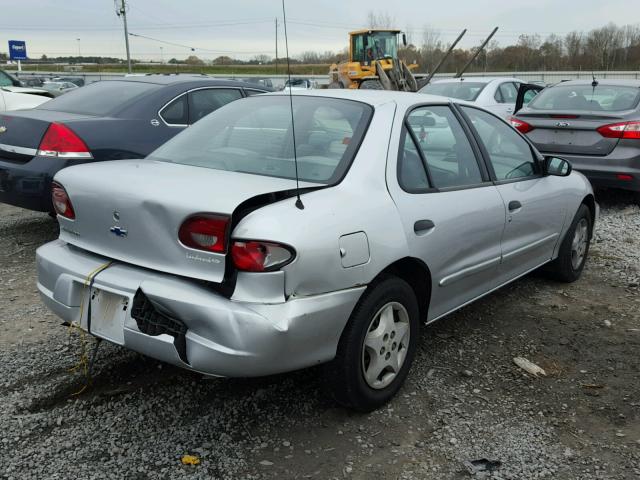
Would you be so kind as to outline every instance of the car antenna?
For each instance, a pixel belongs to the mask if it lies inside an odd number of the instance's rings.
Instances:
[[[289,57],[287,31],[287,27],[285,5],[285,0],[282,0],[283,20],[284,27],[285,45],[287,61],[288,90],[292,125],[293,147],[294,160],[296,180],[296,194],[297,198],[295,204],[298,209],[303,210],[304,208],[300,195],[299,181],[297,157],[295,127],[291,80],[290,58]]]

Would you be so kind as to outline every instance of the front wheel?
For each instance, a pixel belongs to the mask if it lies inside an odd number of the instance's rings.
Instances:
[[[586,205],[582,204],[578,210],[569,229],[566,234],[559,251],[558,257],[549,265],[548,270],[556,280],[569,283],[576,281],[581,274],[587,259],[593,229],[591,214],[589,209]]]
[[[414,358],[419,334],[419,311],[418,304],[414,291],[404,280],[394,277],[388,277],[371,286],[355,308],[339,342],[336,358],[328,366],[326,374],[329,385],[337,402],[346,407],[366,412],[373,410],[385,404],[396,394],[404,382]]]
[[[363,89],[384,90],[384,86],[382,84],[379,80],[366,80],[361,82],[359,88]]]

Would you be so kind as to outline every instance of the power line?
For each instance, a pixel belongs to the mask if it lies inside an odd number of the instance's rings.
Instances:
[[[271,53],[271,51],[263,51],[259,52],[255,51],[241,51],[219,50],[198,47],[177,43],[167,41],[143,35],[132,33],[130,31],[129,35],[132,36],[142,38],[160,43],[190,49],[188,50],[194,51],[198,50],[199,51],[211,53],[241,54],[262,54]]]

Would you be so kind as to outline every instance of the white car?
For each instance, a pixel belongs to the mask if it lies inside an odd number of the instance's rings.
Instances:
[[[544,87],[530,84],[520,79],[512,77],[465,77],[436,80],[420,89],[420,93],[438,95],[468,101],[491,111],[504,118],[508,118],[513,115],[519,88],[523,85],[529,86],[524,99],[524,106]]]
[[[16,110],[33,108],[42,104],[51,99],[50,97],[37,94],[25,93],[18,93],[10,90],[9,88],[1,87],[0,90],[0,111]]]

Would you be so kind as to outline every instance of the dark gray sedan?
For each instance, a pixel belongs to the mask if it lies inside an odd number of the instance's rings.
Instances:
[[[594,186],[617,188],[640,192],[640,80],[599,80],[568,81],[547,88],[511,119],[512,125],[530,139],[543,154],[558,155],[570,161],[574,168],[586,175]]]
[[[199,75],[150,75],[97,82],[75,90],[33,109],[0,114],[0,202],[39,211],[53,211],[51,200],[51,179],[62,168],[78,164],[99,161],[142,158],[184,129],[218,108],[234,100],[271,90],[266,87],[235,81],[221,80]]]

